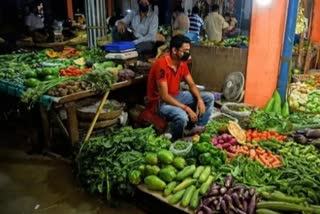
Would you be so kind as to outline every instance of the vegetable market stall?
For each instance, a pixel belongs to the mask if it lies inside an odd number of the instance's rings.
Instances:
[[[93,193],[103,194],[110,201],[116,195],[123,197],[133,196],[136,188],[188,213],[315,213],[319,213],[320,195],[319,171],[320,161],[319,145],[317,139],[320,139],[320,132],[311,128],[319,125],[319,114],[316,118],[304,113],[295,113],[284,116],[276,112],[256,109],[251,114],[247,130],[243,129],[230,119],[223,118],[214,120],[207,125],[205,133],[194,137],[192,142],[180,140],[173,144],[162,136],[157,136],[152,128],[136,129],[125,127],[113,133],[97,138],[93,138],[81,146],[76,160],[77,164],[77,176],[84,188]],[[299,133],[312,140],[303,141],[297,140]],[[308,132],[302,132],[305,128],[309,128]]]

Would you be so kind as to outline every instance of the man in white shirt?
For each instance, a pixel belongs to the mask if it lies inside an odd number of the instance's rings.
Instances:
[[[31,10],[30,14],[25,17],[25,24],[28,28],[29,32],[33,32],[37,30],[43,29],[44,27],[44,22],[43,18],[38,12],[38,7],[36,4],[32,6],[32,10]]]
[[[204,23],[204,27],[208,36],[208,39],[211,41],[215,41],[219,42],[221,41],[223,37],[223,33],[229,26],[229,25],[222,16],[218,13],[219,9],[219,5],[215,4],[213,5],[212,6],[212,12],[208,14],[208,15],[205,19]]]
[[[156,13],[151,10],[151,5],[149,0],[137,0],[139,5],[139,11],[130,13],[126,17],[116,22],[116,28],[114,29],[112,34],[113,42],[126,41],[132,41],[136,44],[136,48],[139,53],[149,52],[154,49],[154,45],[156,41],[156,37],[158,30],[158,17]]]

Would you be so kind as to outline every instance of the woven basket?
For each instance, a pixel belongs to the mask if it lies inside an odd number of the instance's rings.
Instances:
[[[109,111],[111,112],[100,113],[99,118],[98,116],[98,121],[105,120],[111,120],[119,117],[121,114],[123,110],[121,109],[117,109],[119,110]],[[84,120],[86,121],[91,120],[95,117],[95,113],[89,112],[83,112],[79,110],[77,111],[77,115],[80,120]]]
[[[114,125],[118,123],[118,118],[114,118],[116,119],[109,120],[99,121],[95,124],[94,129],[103,128],[109,127]],[[89,128],[91,124],[91,122],[79,122],[80,129],[81,128]]]

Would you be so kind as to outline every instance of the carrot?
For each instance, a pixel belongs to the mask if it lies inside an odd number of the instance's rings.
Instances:
[[[249,156],[250,154],[249,158],[251,159],[254,159],[256,155],[256,153],[255,149],[250,149]]]
[[[233,159],[236,155],[237,154],[227,152],[227,156],[231,159]]]
[[[263,165],[268,166],[269,164],[268,160],[264,157],[262,156],[260,156],[260,160],[262,161]]]

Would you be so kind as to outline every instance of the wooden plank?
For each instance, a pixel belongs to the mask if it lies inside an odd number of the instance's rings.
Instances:
[[[67,122],[70,138],[71,143],[74,144],[75,144],[79,142],[79,132],[77,115],[76,113],[77,109],[76,104],[73,102],[72,102],[65,105],[67,113]]]
[[[88,90],[84,91],[76,93],[62,97],[54,97],[53,101],[57,104],[64,104],[70,102],[77,101],[77,100],[85,98],[99,94],[97,93],[99,92],[92,90]],[[122,88],[127,87],[131,85],[140,83],[144,81],[147,77],[148,76],[139,75],[141,76],[138,76],[134,79],[116,83],[111,86],[111,90],[117,90]]]
[[[168,198],[166,198],[162,196],[162,192],[151,191],[147,189],[145,185],[139,185],[137,188],[141,191],[154,197],[163,202],[168,203]],[[190,213],[190,214],[194,213],[194,211],[189,209],[184,208],[178,205],[172,205],[170,206],[174,207],[179,210],[186,213]]]
[[[92,96],[97,94],[97,92],[93,90],[87,90],[85,91],[84,91],[76,93],[62,97],[59,98],[59,97],[54,98],[54,102],[58,104],[64,104],[70,102],[71,102],[84,98]]]

